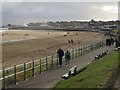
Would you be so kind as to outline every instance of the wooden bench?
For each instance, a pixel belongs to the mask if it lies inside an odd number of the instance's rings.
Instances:
[[[118,48],[115,48],[115,52],[116,51],[120,50],[120,47],[116,47]]]
[[[102,52],[102,53],[97,55],[96,57],[95,55],[95,60],[99,59],[106,55],[107,55],[108,51],[107,49],[106,51]]]
[[[76,75],[77,67],[75,66],[73,67],[70,69],[69,68],[69,72],[63,75],[61,78],[66,79],[70,77],[72,75]]]

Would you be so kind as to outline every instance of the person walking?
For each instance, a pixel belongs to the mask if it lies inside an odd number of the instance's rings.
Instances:
[[[70,59],[70,51],[68,49],[65,53],[65,58],[66,66],[70,64],[70,61],[69,63]]]
[[[57,51],[59,59],[59,64],[61,68],[62,65],[62,57],[64,56],[64,52],[60,47],[58,51]]]

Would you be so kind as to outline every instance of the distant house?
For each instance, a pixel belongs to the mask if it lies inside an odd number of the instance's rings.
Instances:
[[[106,31],[113,30],[114,29],[118,29],[118,25],[104,25],[103,30]]]

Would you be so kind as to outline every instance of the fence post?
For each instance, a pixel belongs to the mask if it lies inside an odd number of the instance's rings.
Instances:
[[[71,49],[71,61],[73,58],[73,49]]]
[[[85,46],[84,49],[84,54],[86,54],[86,50],[87,46]]]
[[[89,52],[89,45],[87,45],[87,52]]]
[[[24,80],[28,80],[26,78],[26,63],[24,61]]]
[[[52,69],[53,67],[53,54],[52,56]]]
[[[87,44],[87,53],[89,48]]]
[[[14,84],[16,85],[17,84],[16,75],[16,65],[14,65],[14,82],[15,80]]]
[[[40,62],[39,69],[40,70],[39,74],[41,74],[42,71],[41,60],[40,58]]]
[[[85,47],[83,45],[83,50],[82,55],[84,55],[85,51]]]
[[[78,56],[78,48],[76,48],[76,59]]]
[[[3,67],[3,90],[6,89],[6,85],[5,74],[5,69]]]
[[[81,46],[81,55],[82,57],[83,48]]]
[[[88,51],[89,53],[90,51],[90,46],[89,44]]]
[[[46,58],[46,72],[48,70],[48,66],[47,57]]]
[[[81,46],[79,49],[79,56],[81,56]]]
[[[73,49],[73,60],[75,57],[75,49]]]
[[[90,51],[94,50],[93,49],[93,45],[91,43],[90,47]]]
[[[57,68],[58,66],[58,53],[57,55]]]
[[[34,60],[32,63],[32,77],[35,77],[34,66]]]
[[[80,48],[79,46],[78,53],[78,57],[80,57]]]

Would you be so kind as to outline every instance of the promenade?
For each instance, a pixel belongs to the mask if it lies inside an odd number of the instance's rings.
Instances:
[[[52,69],[53,70],[48,70],[48,71],[41,73],[43,74],[37,75],[33,78],[32,78],[29,80],[27,80],[23,82],[16,84],[18,85],[11,86],[8,88],[52,88],[58,81],[62,80],[61,76],[69,71],[70,68],[74,66],[77,66],[77,70],[84,66],[88,64],[94,60],[94,57],[98,54],[102,53],[104,51],[108,50],[108,52],[112,52],[110,51],[114,50],[114,47],[110,47],[106,46],[100,48],[87,53],[82,56],[79,57],[75,59],[70,61],[70,66],[66,67],[64,62],[61,68],[60,67]]]

